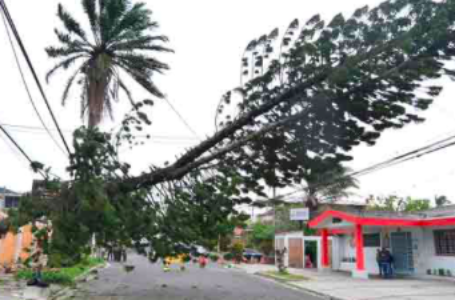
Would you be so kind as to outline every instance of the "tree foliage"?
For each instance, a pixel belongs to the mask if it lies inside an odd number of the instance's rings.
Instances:
[[[375,197],[371,196],[367,201],[368,207],[366,207],[370,210],[379,211],[402,212],[416,212],[431,209],[430,200],[426,199],[414,199],[410,197],[402,198],[395,195],[391,195],[386,197]]]
[[[360,8],[349,19],[340,14],[327,23],[317,15],[303,23],[294,19],[282,37],[277,30],[250,42],[243,58],[242,84],[222,97],[219,112],[223,117],[215,134],[185,152],[173,162],[162,166],[154,165],[138,176],[130,174],[128,164],[118,162],[117,149],[122,142],[135,139],[130,127],[146,117],[142,114],[124,120],[122,133],[113,137],[95,130],[82,129],[76,132],[70,170],[74,180],[61,186],[58,198],[41,197],[40,201],[31,201],[31,207],[39,207],[28,213],[35,218],[49,218],[55,228],[51,249],[62,250],[69,259],[78,260],[77,254],[94,233],[99,244],[117,243],[137,245],[144,238],[153,245],[152,259],[177,251],[177,243],[187,243],[216,238],[217,228],[236,212],[236,204],[251,203],[250,195],[266,196],[266,187],[280,187],[310,183],[314,186],[352,158],[349,151],[361,144],[374,145],[384,130],[401,128],[409,123],[422,122],[421,112],[428,108],[443,88],[434,83],[436,78],[455,76],[448,64],[455,54],[455,0],[434,2],[430,0],[392,0],[373,8]],[[113,69],[121,68],[154,96],[163,96],[152,83],[152,74],[168,67],[135,50],[151,51],[155,41],[165,42],[166,38],[149,36],[145,30],[156,28],[143,4],[132,4],[126,0],[91,1],[83,0],[96,42],[90,42],[81,27],[63,8],[59,7],[59,17],[69,33],[56,33],[63,47],[47,49],[52,57],[66,57],[74,53],[61,67],[68,68],[78,55],[87,56],[88,65],[79,69],[68,86],[80,75],[84,95],[95,95],[94,100],[84,100],[93,116],[89,126],[98,123],[102,104],[116,98],[118,88],[125,88]],[[237,109],[234,115],[224,115],[225,106]],[[153,47],[153,51],[168,50]]]
[[[446,196],[442,195],[440,196],[436,196],[435,199],[435,203],[437,207],[446,206],[444,205],[449,205],[451,202]]]

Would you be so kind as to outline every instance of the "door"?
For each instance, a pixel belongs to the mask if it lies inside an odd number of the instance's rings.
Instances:
[[[303,240],[300,238],[290,238],[289,241],[289,267],[296,268],[303,268]]]
[[[392,253],[394,260],[394,264],[395,272],[399,274],[409,274],[414,272],[413,250],[412,247],[412,236],[410,232],[395,232],[391,234],[391,239]]]

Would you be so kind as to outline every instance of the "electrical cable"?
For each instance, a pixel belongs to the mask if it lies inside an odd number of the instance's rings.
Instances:
[[[4,26],[7,33],[8,39],[13,52],[16,63],[17,66],[24,86],[30,102],[43,127],[47,132],[53,141],[62,152],[66,155],[65,152],[61,146],[57,141],[45,123],[43,118],[40,113],[34,101],[29,88],[22,69],[16,50],[14,46],[12,38],[9,30],[8,27],[5,15],[2,12],[2,17]]]
[[[195,130],[193,129],[182,115],[170,101],[166,96],[164,99],[170,107],[178,117],[185,126],[193,135],[199,139],[200,139],[199,136]]]
[[[6,136],[14,145],[21,153],[30,163],[32,165],[34,162],[27,154],[23,149],[15,140],[4,127],[0,125],[0,129]],[[43,175],[43,178],[47,178],[41,170],[39,172],[42,177]]]
[[[10,14],[6,4],[4,0],[0,0],[0,8],[2,8],[8,22],[15,38],[25,58],[29,68],[37,85],[49,112],[57,129],[60,136],[69,155],[71,155],[71,151],[59,125],[57,120],[48,100],[43,88],[34,68],[30,58],[17,29],[11,15]]]
[[[374,172],[400,164],[411,160],[420,158],[427,155],[443,150],[450,147],[455,146],[455,141],[449,142],[455,138],[455,136],[451,136],[449,137],[425,146],[416,149],[392,158],[380,163],[378,163],[360,170],[352,172],[346,175],[340,176],[334,180],[314,185],[313,184],[313,188],[324,186],[329,186],[335,184],[341,180],[350,177],[358,177],[370,174]],[[305,189],[299,189],[292,192],[277,196],[277,199],[280,199],[305,191]]]

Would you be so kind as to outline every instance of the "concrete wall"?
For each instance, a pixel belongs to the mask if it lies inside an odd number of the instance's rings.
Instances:
[[[317,236],[304,236],[302,232],[291,232],[289,233],[277,234],[275,237],[275,249],[277,249],[277,245],[281,242],[278,241],[283,241],[285,247],[289,250],[289,238],[301,238],[303,245],[303,260],[305,263],[305,242],[317,242],[317,263],[318,269],[322,269],[322,241],[321,237]],[[339,264],[340,257],[338,253],[335,253],[338,248],[338,242],[331,237],[330,236],[329,241],[332,241],[332,264]],[[288,268],[289,264],[289,253],[286,253],[285,258],[285,264]]]
[[[18,259],[24,260],[29,257],[29,252],[27,251],[32,245],[33,241],[32,226],[28,225],[21,228],[17,234],[10,232],[2,239],[0,241],[0,269],[4,266],[9,266],[17,262]]]
[[[455,276],[455,256],[437,256],[436,253],[434,239],[433,228],[427,228],[422,230],[422,237],[425,242],[422,255],[425,259],[423,261],[421,265],[421,274],[426,274],[427,270],[440,270],[438,269],[449,270],[453,276]],[[440,227],[435,230],[442,229],[452,229],[455,227]]]

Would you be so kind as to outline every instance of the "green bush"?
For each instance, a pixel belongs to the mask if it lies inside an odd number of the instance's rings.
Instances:
[[[88,257],[83,259],[80,264],[67,268],[63,268],[56,270],[46,270],[42,272],[42,277],[44,282],[51,284],[69,285],[73,284],[75,279],[79,276],[83,274],[91,268],[104,262],[102,259],[92,258]],[[22,280],[31,280],[33,277],[33,271],[29,269],[17,271],[16,278]]]
[[[219,255],[214,253],[211,253],[209,256],[210,259],[214,262],[218,261],[219,257]]]
[[[225,259],[223,260],[229,261],[233,260],[234,256],[233,253],[229,253],[231,252],[224,254],[223,258]]]
[[[445,270],[443,269],[439,269],[438,271],[438,275],[441,276],[445,276]]]

